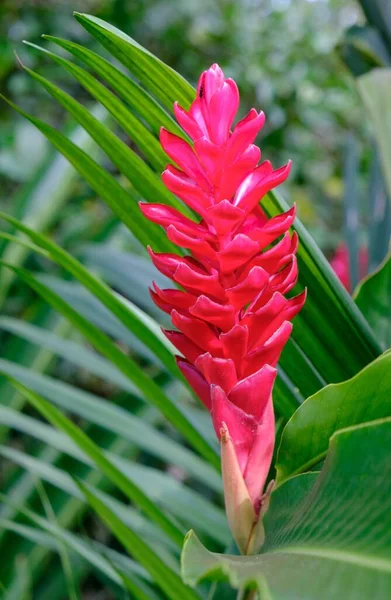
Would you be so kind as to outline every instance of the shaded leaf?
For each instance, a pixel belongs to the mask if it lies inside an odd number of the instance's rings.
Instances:
[[[282,437],[278,455],[277,470],[277,480],[279,484],[292,475],[308,470],[324,458],[327,452],[330,437],[338,430],[355,425],[391,416],[391,353],[385,353],[351,379],[343,383],[328,385],[303,403],[296,412],[285,427]]]
[[[136,535],[131,529],[123,527],[121,520],[95,495],[82,484],[82,482],[78,482],[80,488],[87,498],[88,502],[103,521],[131,555],[149,572],[154,580],[162,589],[171,600],[194,600],[200,597],[183,583],[177,574],[173,572],[165,565],[160,560],[143,540]]]
[[[182,571],[185,582],[194,585],[203,579],[228,579],[234,588],[243,588],[252,585],[257,587],[261,597],[270,600],[290,600],[295,597],[304,600],[326,600],[338,598],[383,600],[391,595],[391,464],[389,460],[389,449],[391,445],[391,419],[342,431],[333,436],[324,466],[320,474],[311,473],[291,478],[273,493],[269,510],[265,517],[266,542],[261,555],[242,557],[213,554],[204,548],[192,531],[187,535],[182,557]]]
[[[383,169],[383,174],[388,190],[388,195],[391,199],[391,169],[390,171],[391,158],[391,69],[382,68],[384,69],[375,69],[357,79],[357,83],[360,94],[367,109],[374,128],[376,139],[378,143],[380,158]]]
[[[81,429],[74,424],[57,409],[41,397],[24,386],[14,380],[11,380],[12,385],[46,418],[59,429],[67,434],[91,459],[104,474],[132,501],[147,515],[176,543],[180,543],[182,538],[182,534],[175,524],[159,510],[156,506],[141,490],[137,485],[133,483],[109,460],[105,457],[99,448]]]

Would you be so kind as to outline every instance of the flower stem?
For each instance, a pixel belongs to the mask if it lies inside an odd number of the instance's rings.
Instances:
[[[237,600],[257,600],[258,598],[258,593],[256,589],[247,590],[247,592],[245,588],[240,588],[239,592],[238,590]]]

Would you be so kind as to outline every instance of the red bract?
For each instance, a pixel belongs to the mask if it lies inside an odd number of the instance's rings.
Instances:
[[[161,144],[176,166],[169,165],[162,175],[165,185],[201,218],[196,221],[186,217],[173,208],[157,204],[141,204],[141,210],[148,219],[163,226],[170,240],[191,253],[185,257],[174,254],[150,254],[155,266],[178,285],[179,289],[159,289],[155,284],[152,296],[157,305],[170,315],[176,330],[164,332],[181,354],[176,361],[183,374],[211,414],[216,433],[222,443],[223,474],[227,511],[232,531],[242,552],[254,550],[258,543],[250,541],[251,533],[260,516],[265,483],[272,457],[275,433],[272,394],[278,360],[292,329],[291,320],[304,305],[305,293],[290,299],[283,297],[297,282],[297,236],[288,232],[295,216],[295,208],[269,219],[258,205],[264,195],[287,178],[291,163],[274,171],[269,161],[259,163],[260,151],[253,143],[265,120],[264,114],[253,109],[232,128],[239,104],[239,93],[234,81],[226,78],[217,64],[201,75],[196,98],[188,111],[174,104],[176,119],[194,143],[192,144],[162,128]]]

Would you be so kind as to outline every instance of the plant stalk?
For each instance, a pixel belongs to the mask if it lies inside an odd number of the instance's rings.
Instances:
[[[258,593],[256,589],[247,590],[247,592],[245,588],[240,588],[239,592],[238,590],[237,600],[258,600]]]

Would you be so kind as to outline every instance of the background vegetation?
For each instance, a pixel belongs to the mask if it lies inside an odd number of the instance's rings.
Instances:
[[[263,147],[271,159],[282,165],[287,158],[293,159],[294,170],[289,183],[291,197],[299,203],[301,217],[324,249],[330,253],[341,238],[343,225],[344,157],[348,133],[355,136],[360,161],[362,208],[361,222],[365,225],[368,219],[368,199],[365,193],[371,152],[365,113],[348,70],[334,50],[346,27],[364,21],[357,1],[327,0],[290,2],[286,0],[233,1],[229,0],[213,3],[207,1],[153,0],[117,1],[91,0],[77,3],[72,9],[94,14],[121,28],[192,82],[205,67],[216,61],[238,82],[241,91],[243,112],[253,106],[262,107],[268,120],[263,136]],[[23,48],[22,39],[38,43],[42,32],[84,43],[88,37],[73,19],[67,2],[6,2],[0,8],[3,57],[1,76],[1,91],[27,109],[47,114],[52,124],[60,125],[64,115],[44,91],[40,90],[21,72],[14,51],[27,66],[38,70],[42,75],[53,78],[75,97],[82,99],[86,97],[78,85],[40,54]],[[12,202],[12,192],[24,181],[29,180],[49,151],[41,135],[2,105],[0,162],[2,202],[8,208]],[[72,207],[68,205],[68,227],[72,227]],[[86,199],[84,215],[94,209]]]
[[[97,80],[88,80],[83,72],[67,69],[70,53],[40,37],[42,33],[69,40],[106,58],[122,70],[117,37],[110,53],[98,43],[100,30],[86,20],[72,18],[71,9],[89,13],[114,24],[194,84],[200,72],[216,60],[240,84],[243,112],[254,106],[264,109],[268,119],[261,143],[263,154],[277,165],[292,157],[295,169],[282,194],[297,205],[300,219],[329,258],[343,239],[350,257],[350,276],[353,286],[366,271],[359,271],[359,247],[368,248],[371,271],[384,259],[389,244],[390,210],[379,160],[387,146],[386,128],[374,118],[379,112],[372,99],[382,99],[386,108],[389,89],[379,81],[374,95],[371,81],[360,80],[359,95],[355,78],[376,66],[390,65],[384,22],[371,21],[365,2],[335,0],[276,0],[168,1],[85,0],[77,3],[6,1],[0,6],[0,89],[6,98],[55,129],[27,119],[3,101],[0,116],[0,209],[12,218],[2,222],[1,260],[17,269],[1,268],[0,371],[8,377],[0,379],[0,553],[0,587],[5,599],[209,598],[234,598],[228,587],[201,585],[194,594],[178,577],[178,559],[183,533],[193,527],[210,550],[234,551],[224,516],[215,439],[208,419],[177,375],[171,353],[158,331],[165,318],[150,301],[147,289],[152,279],[165,283],[150,264],[144,249],[146,239],[165,249],[164,236],[130,209],[140,197],[153,201],[162,192],[157,176],[167,160],[155,141],[160,124],[167,121],[174,96],[188,102],[193,90],[181,81],[130,46],[125,51],[128,70],[159,102],[133,102],[123,80],[110,87],[128,104],[122,114],[117,101],[107,113],[97,100],[102,90],[96,82],[108,80],[100,63]],[[359,289],[355,305],[336,280],[310,237],[300,225],[300,287],[309,286],[309,300],[282,357],[275,395],[279,437],[287,421],[304,399],[315,394],[316,419],[310,410],[286,429],[282,447],[292,457],[292,440],[304,439],[297,464],[279,460],[281,479],[302,471],[307,463],[319,470],[330,436],[341,427],[329,421],[327,383],[338,383],[362,373],[339,389],[350,399],[344,427],[390,416],[389,356],[378,357],[390,344],[390,262]],[[309,422],[317,429],[318,447],[311,447],[301,430]],[[284,201],[272,195],[265,203],[269,215],[281,210]],[[358,418],[354,411],[358,388],[368,412]],[[372,398],[374,376],[385,379],[376,403]],[[23,46],[23,39],[54,51],[57,59],[33,46]],[[45,138],[36,126],[74,163],[75,169]],[[125,538],[116,518],[130,527]],[[192,573],[186,579],[195,584],[202,573]],[[86,155],[65,144],[69,137]],[[29,236],[21,245],[20,230]],[[333,398],[338,413],[339,391]]]

